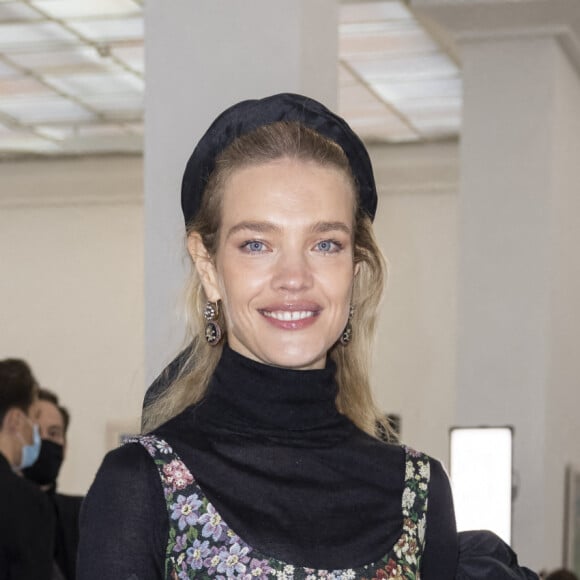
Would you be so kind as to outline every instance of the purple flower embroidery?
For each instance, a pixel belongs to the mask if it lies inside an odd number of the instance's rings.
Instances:
[[[209,546],[209,542],[207,541],[200,542],[199,540],[195,540],[190,548],[187,549],[187,563],[194,569],[201,569],[204,564],[204,558],[206,558],[210,552]]]
[[[178,536],[176,538],[175,547],[174,545],[173,551],[178,552],[184,551],[187,545],[187,534],[182,534],[184,535]]]
[[[194,526],[198,520],[197,509],[203,504],[198,498],[197,494],[194,494],[187,497],[179,495],[176,503],[172,504],[171,508],[173,511],[171,518],[178,521],[178,526],[181,531],[183,531],[186,525]]]
[[[246,546],[242,547],[240,544],[233,544],[227,551],[227,548],[219,552],[220,562],[217,567],[217,572],[224,574],[229,578],[235,575],[242,575],[246,570],[246,565],[250,559],[247,555],[249,548]]]
[[[206,512],[199,519],[199,523],[203,524],[202,535],[204,537],[211,537],[215,541],[219,541],[221,534],[226,532],[227,528],[220,515],[215,509],[211,503],[207,503]]]
[[[216,571],[218,565],[220,564],[221,560],[218,549],[215,546],[211,548],[207,557],[204,561],[204,565],[207,570],[208,575],[214,575]]]
[[[249,569],[246,574],[244,578],[246,580],[268,580],[268,575],[274,571],[268,564],[268,560],[260,560],[252,558],[249,565]]]

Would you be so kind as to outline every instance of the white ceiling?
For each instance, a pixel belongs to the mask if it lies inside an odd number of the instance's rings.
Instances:
[[[0,158],[28,155],[61,155],[142,151],[143,138],[144,46],[143,0],[0,0]],[[339,111],[362,137],[371,142],[398,142],[432,140],[458,135],[461,112],[461,78],[457,65],[436,45],[400,0],[384,0],[341,5],[339,32]]]

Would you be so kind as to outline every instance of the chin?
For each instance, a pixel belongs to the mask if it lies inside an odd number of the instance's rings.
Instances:
[[[303,348],[294,349],[286,346],[269,353],[265,354],[264,358],[268,363],[279,367],[297,370],[305,370],[317,368],[325,368],[327,352],[326,350],[319,351],[306,350]]]

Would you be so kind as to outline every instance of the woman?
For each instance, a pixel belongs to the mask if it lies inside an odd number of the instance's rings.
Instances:
[[[188,307],[193,343],[177,379],[145,409],[144,431],[151,433],[107,455],[85,502],[82,520],[79,578],[238,578],[420,578],[443,580],[455,577],[457,538],[448,479],[438,461],[378,438],[382,416],[372,401],[368,372],[372,339],[384,276],[384,263],[371,229],[378,196],[366,148],[345,122],[317,102],[299,95],[284,94],[236,104],[220,115],[204,135],[187,164],[182,185],[182,204],[187,230],[187,245],[193,264]]]

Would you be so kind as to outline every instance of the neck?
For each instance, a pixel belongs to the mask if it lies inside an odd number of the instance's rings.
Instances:
[[[0,431],[0,452],[6,459],[11,466],[15,467],[19,465],[21,452],[16,446],[14,441],[14,437],[6,433]]]
[[[222,357],[210,382],[205,399],[196,409],[196,423],[204,429],[253,435],[258,434],[289,440],[304,439],[312,440],[320,436],[327,437],[329,433],[350,424],[348,420],[338,412],[335,402],[338,390],[335,379],[335,365],[330,359],[324,369],[301,371],[270,366],[246,358],[225,345]]]

